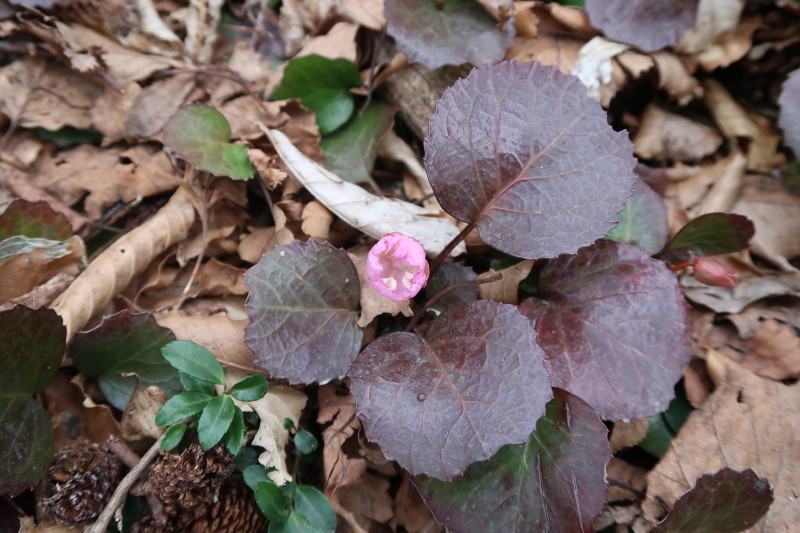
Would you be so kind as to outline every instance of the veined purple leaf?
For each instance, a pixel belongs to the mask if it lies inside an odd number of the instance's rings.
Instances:
[[[563,388],[584,399],[607,420],[650,417],[666,409],[673,395],[673,387],[680,377],[682,365],[691,359],[690,328],[687,306],[675,275],[660,261],[651,258],[643,251],[625,243],[603,240],[592,246],[581,249],[576,255],[563,256],[549,262],[540,275],[540,298],[530,298],[519,304],[520,311],[531,320],[538,334],[537,341],[546,354],[545,365],[551,373],[553,386]]]
[[[360,295],[358,275],[346,252],[329,245],[311,240],[307,242],[294,241],[265,254],[259,263],[247,271],[245,282],[249,291],[247,312],[250,319],[245,331],[245,343],[255,354],[254,363],[277,378],[286,378],[292,383],[324,382],[344,376],[348,366],[355,358],[361,345],[362,332],[356,325]]]
[[[783,85],[779,99],[780,108],[779,119],[779,123],[784,132],[785,140],[786,145],[790,146],[795,153],[796,157],[800,159],[800,69],[795,69],[789,76]]]
[[[415,475],[422,473],[441,479],[448,479],[463,472],[470,463],[491,457],[502,445],[525,442],[552,395],[548,376],[542,364],[544,354],[536,345],[535,334],[526,319],[512,306],[489,301],[453,304],[433,321],[424,339],[413,333],[393,333],[379,337],[365,348],[350,367],[351,391],[356,398],[359,415],[369,439],[378,443],[385,454]]]
[[[660,195],[653,190],[638,177],[634,185],[634,193],[628,200],[625,209],[619,214],[620,222],[616,227],[609,232],[607,238],[620,242],[627,242],[640,248],[651,255],[661,251],[669,237],[667,214],[666,208]]]
[[[554,399],[548,403],[546,416],[540,418],[533,433],[525,444],[504,446],[490,461],[472,464],[463,476],[448,483],[429,478],[416,478],[415,483],[437,519],[454,532],[512,533],[542,532],[565,533],[590,531],[593,518],[602,511],[605,500],[605,465],[611,458],[606,428],[593,409],[579,398],[556,388]]]
[[[456,284],[477,280],[477,275],[472,268],[457,264],[445,264],[433,273],[429,279],[423,293],[426,300],[431,299],[442,291]],[[478,291],[477,284],[468,284],[446,292],[429,308],[434,311],[441,312],[451,305],[462,302],[469,302],[477,300]]]
[[[398,49],[406,55],[409,61],[422,64],[431,69],[435,69],[444,65],[470,63],[477,66],[501,60],[513,40],[515,32],[513,16],[499,28],[497,21],[474,0],[446,0],[440,9],[433,0],[393,0],[384,3],[384,15],[387,21],[387,32],[396,40]]]
[[[585,0],[585,8],[593,26],[601,30],[609,39],[633,45],[646,52],[653,52],[678,43],[683,35],[695,24],[698,0]]]
[[[508,61],[478,69],[446,91],[430,121],[429,135],[425,141],[426,167],[436,197],[443,208],[459,220],[475,223],[484,242],[506,253],[525,258],[554,257],[563,253],[572,253],[604,236],[617,222],[634,181],[633,146],[624,132],[616,132],[608,125],[606,112],[587,95],[584,85],[575,77],[563,75],[558,69],[531,62]]]

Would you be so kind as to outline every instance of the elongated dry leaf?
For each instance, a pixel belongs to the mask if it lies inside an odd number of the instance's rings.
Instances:
[[[195,219],[195,211],[183,189],[178,189],[167,204],[146,222],[124,235],[95,259],[86,269],[54,303],[52,307],[62,318],[67,328],[67,337],[68,341],[100,310],[129,284],[133,277],[142,272],[153,259],[171,245],[185,239],[191,226]]]
[[[400,200],[376,196],[354,184],[346,182],[302,154],[282,132],[261,128],[268,135],[285,164],[306,189],[331,211],[352,226],[375,238],[379,238],[388,233],[400,232],[412,237],[421,243],[429,255],[437,255],[460,231],[451,221],[437,216],[439,213]],[[461,244],[453,251],[454,256],[465,252],[465,245]]]

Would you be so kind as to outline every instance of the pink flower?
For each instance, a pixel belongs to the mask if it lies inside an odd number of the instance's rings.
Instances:
[[[705,284],[717,286],[730,287],[736,285],[738,278],[737,272],[718,262],[711,259],[701,257],[695,261],[693,275],[699,281]]]
[[[402,301],[414,297],[426,284],[429,274],[429,268],[423,247],[418,241],[400,233],[391,233],[385,235],[373,246],[368,255],[366,263],[366,272],[370,285],[380,294],[394,301]]]

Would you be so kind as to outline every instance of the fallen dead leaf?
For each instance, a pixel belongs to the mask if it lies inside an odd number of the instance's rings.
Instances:
[[[333,215],[320,203],[316,201],[312,201],[304,205],[301,216],[301,231],[310,238],[322,241],[327,241],[330,234],[330,228],[333,221]]]
[[[440,533],[446,530],[444,526],[438,523],[424,502],[416,488],[411,481],[411,476],[406,472],[402,472],[402,481],[397,491],[394,507],[394,517],[390,524],[395,532],[402,526],[409,533]]]
[[[800,375],[800,339],[791,326],[780,323],[774,320],[769,319],[761,322],[761,326],[755,335],[748,339],[746,343],[749,351],[739,364],[759,376],[776,380],[797,379]]]
[[[641,119],[640,127],[633,140],[636,154],[645,159],[665,160],[670,159],[679,161],[690,162],[699,160],[714,153],[722,143],[723,139],[715,130],[705,125],[676,114],[668,112],[654,104],[649,104]]]
[[[307,41],[295,57],[300,57],[315,54],[331,59],[343,58],[355,63],[357,58],[356,34],[361,26],[357,24],[346,22],[338,22],[329,30],[327,34],[314,37]]]
[[[644,493],[646,486],[646,479],[648,471],[645,469],[634,465],[614,456],[606,466],[606,475],[607,479],[616,481],[621,483],[640,493]],[[630,501],[638,501],[639,497],[636,493],[627,488],[620,486],[620,483],[615,483],[611,482],[608,486],[605,499],[609,502]]]
[[[499,274],[503,275],[499,280],[491,282],[478,284],[478,288],[480,299],[485,300],[493,300],[502,303],[517,305],[519,302],[518,289],[520,282],[526,278],[532,269],[534,262],[533,260],[525,260],[499,271],[490,270],[478,276],[478,281]]]
[[[710,286],[701,283],[690,276],[681,276],[681,283],[684,287],[687,298],[691,301],[705,306],[718,313],[738,313],[745,309],[748,305],[764,298],[779,296],[787,296],[800,297],[800,275],[792,273],[775,274],[758,277],[750,277],[740,280],[736,286],[730,288]]]
[[[166,403],[167,399],[166,393],[157,386],[149,386],[142,389],[137,379],[137,385],[127,405],[120,421],[120,435],[128,442],[152,441],[160,437],[167,428],[155,425],[155,419],[162,406]]]
[[[55,241],[47,239],[33,239],[20,236],[13,236],[0,241],[0,303],[22,296],[41,284],[46,282],[63,271],[69,275],[75,275],[77,271],[77,264],[84,259],[85,251],[84,242],[76,235],[64,241]]]
[[[615,453],[620,450],[637,444],[643,440],[647,433],[649,428],[649,421],[646,419],[633,419],[629,421],[619,421],[615,422],[610,434],[609,440],[612,451]]]
[[[275,226],[263,228],[255,228],[241,240],[237,250],[241,258],[245,261],[255,264],[261,259],[262,255],[275,247],[270,248],[268,244],[275,235]],[[277,246],[277,242],[274,242],[275,246]]]

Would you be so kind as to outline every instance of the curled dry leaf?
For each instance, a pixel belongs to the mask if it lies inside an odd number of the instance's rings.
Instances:
[[[177,190],[168,203],[152,217],[142,224],[121,237],[94,260],[56,301],[52,307],[62,318],[67,328],[68,341],[78,331],[115,296],[125,289],[134,277],[145,269],[155,257],[175,243],[185,239],[195,218],[195,211],[182,188]]]
[[[687,54],[695,54],[703,66],[708,70],[729,64],[741,57],[728,57],[726,61],[719,62],[720,56],[724,56],[725,46],[734,36],[738,27],[746,0],[700,0],[697,11],[697,18],[693,26],[683,36],[677,47],[678,51]],[[747,52],[748,46],[741,55]]]
[[[155,418],[161,408],[167,402],[167,397],[164,391],[155,385],[143,388],[137,386],[126,407],[120,422],[120,434],[127,441],[141,441],[145,439],[156,439],[162,435],[166,428],[155,425]]]
[[[650,104],[645,111],[639,130],[633,140],[636,154],[643,158],[661,160],[670,159],[680,161],[694,161],[699,160],[715,152],[722,143],[722,137],[713,129],[700,123],[664,110],[658,106]]]
[[[30,238],[18,235],[0,240],[0,303],[24,295],[40,284],[44,283],[59,273],[66,270],[80,262],[85,256],[84,242],[76,235],[64,241],[59,241],[41,238]],[[76,269],[72,269],[73,276]]]
[[[533,260],[526,260],[499,271],[490,270],[478,276],[479,280],[498,274],[503,275],[499,280],[478,285],[480,299],[485,300],[492,300],[503,303],[513,304],[515,305],[519,303],[518,289],[520,282],[526,278],[532,269],[534,262]]]

